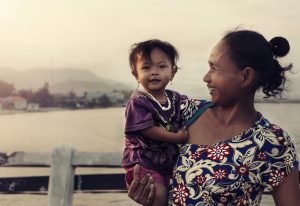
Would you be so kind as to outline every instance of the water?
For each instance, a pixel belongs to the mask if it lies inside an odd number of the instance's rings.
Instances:
[[[122,152],[124,138],[123,134],[124,116],[124,108],[110,108],[108,109],[54,111],[42,113],[30,113],[8,114],[0,115],[0,129],[1,133],[0,144],[0,152],[6,152],[21,151],[50,152],[55,146],[64,144],[73,146],[81,151],[88,151],[93,152],[97,151],[110,152]],[[300,118],[300,104],[273,104],[261,103],[256,105],[257,110],[262,112],[270,121],[279,125],[287,131],[292,138],[296,146],[299,156],[300,152],[300,127],[298,126]],[[127,198],[126,194],[75,194],[74,199],[74,205],[88,206],[95,205],[100,202],[106,205],[135,205],[132,201]],[[27,206],[23,203],[28,201],[28,205],[46,205],[47,201],[46,196],[18,195],[1,195],[0,200],[0,205],[18,205]],[[36,169],[26,168],[19,170],[13,168],[8,170],[0,168],[0,176],[9,176],[32,175]],[[264,196],[262,206],[274,205],[273,201],[271,196]],[[48,169],[41,169],[37,174],[49,174]],[[94,172],[99,172],[100,169],[88,169],[89,173]],[[78,173],[86,171],[82,168]]]
[[[44,151],[51,151],[55,146],[63,144],[71,145],[82,151],[122,151],[123,142],[124,108],[112,108],[108,109],[82,110],[71,110],[34,113],[25,113],[6,115],[0,115],[0,129],[2,138],[0,140],[0,151],[7,151],[9,152],[18,150],[31,151],[35,151],[39,152]]]

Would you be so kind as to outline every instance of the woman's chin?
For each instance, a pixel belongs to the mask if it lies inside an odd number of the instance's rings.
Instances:
[[[213,104],[217,104],[218,103],[218,99],[213,97],[212,95],[211,97],[211,101]]]

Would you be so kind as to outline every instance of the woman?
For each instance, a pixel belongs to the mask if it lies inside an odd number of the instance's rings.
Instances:
[[[261,88],[266,97],[279,96],[284,89],[285,72],[291,69],[292,65],[283,68],[278,62],[276,58],[285,56],[289,51],[289,45],[287,40],[281,37],[275,37],[269,42],[260,34],[253,31],[244,30],[230,32],[214,47],[209,58],[210,69],[203,79],[207,84],[211,97],[211,102],[206,101],[190,100],[183,103],[183,111],[182,115],[188,128],[189,140],[180,146],[180,154],[174,169],[173,177],[170,184],[169,205],[259,205],[263,191],[268,190],[272,192],[276,205],[283,205],[296,206],[300,200],[298,169],[298,161],[295,149],[288,134],[278,126],[271,123],[255,110],[254,103],[255,92]],[[129,191],[129,196],[138,202],[144,204],[152,200],[153,187],[151,178],[146,178],[140,182],[136,179]]]

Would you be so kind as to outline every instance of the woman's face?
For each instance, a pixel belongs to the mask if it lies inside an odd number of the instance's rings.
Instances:
[[[242,91],[241,90],[241,84],[243,80],[242,70],[238,69],[234,63],[229,57],[229,49],[225,41],[221,40],[212,50],[208,61],[209,65],[209,70],[203,79],[207,84],[207,86],[210,92],[211,98],[213,103],[222,105],[223,106],[229,106],[238,100]]]

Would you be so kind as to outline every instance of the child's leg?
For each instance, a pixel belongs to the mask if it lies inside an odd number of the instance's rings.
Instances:
[[[155,182],[154,184],[155,190],[154,198],[153,201],[152,206],[166,206],[167,204],[167,189],[165,185],[160,183]]]

